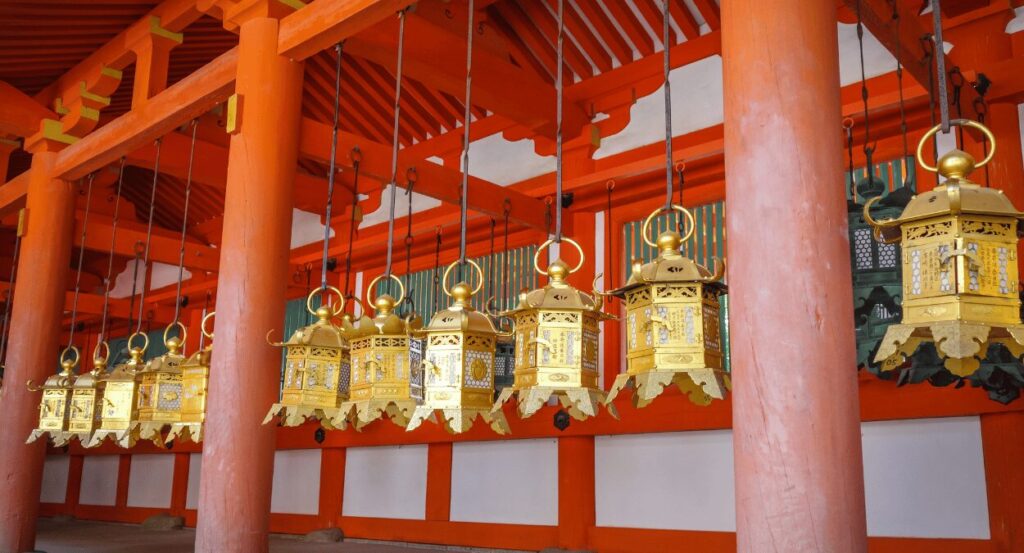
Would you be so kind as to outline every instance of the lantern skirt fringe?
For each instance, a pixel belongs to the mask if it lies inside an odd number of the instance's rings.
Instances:
[[[921,325],[897,324],[888,327],[875,356],[875,362],[881,363],[883,371],[893,370],[903,365],[922,343],[929,342],[935,343],[937,352],[944,360],[944,365],[953,375],[961,377],[971,376],[980,366],[980,359],[986,356],[989,344],[1003,344],[1017,359],[1024,355],[1024,325],[1013,324],[999,327],[978,323],[958,321],[948,321]]]
[[[344,428],[350,423],[357,431],[361,431],[365,426],[385,416],[395,424],[403,428],[407,427],[414,411],[417,406],[417,401],[412,399],[387,399],[385,400],[361,400],[344,402],[330,418],[330,423],[339,428]]]
[[[472,408],[464,409],[455,408],[449,409],[436,409],[426,406],[417,406],[406,428],[407,432],[419,427],[424,421],[429,420],[435,424],[439,422],[438,417],[448,433],[455,434],[466,432],[471,427],[478,416],[498,434],[503,435],[510,433],[509,425],[503,411],[492,411],[488,409],[476,409]]]
[[[87,448],[97,447],[103,443],[108,438],[122,448],[130,448],[134,446],[139,439],[140,435],[138,423],[134,423],[127,429],[115,430],[99,429],[94,432],[88,443],[82,445]]]
[[[539,411],[548,401],[553,396],[557,397],[563,408],[574,418],[578,420],[584,420],[597,414],[600,405],[605,404],[605,393],[601,390],[593,388],[570,388],[538,387],[525,387],[518,390],[508,387],[502,390],[491,411],[493,413],[501,410],[503,404],[516,395],[518,412],[521,418],[527,418]],[[618,414],[614,405],[609,404],[605,407],[613,417],[618,418]]]
[[[624,373],[617,376],[605,400],[606,405],[610,405],[620,392],[632,382],[635,388],[632,398],[633,405],[638,408],[645,407],[661,394],[668,385],[673,384],[696,405],[705,406],[715,399],[722,400],[731,388],[731,382],[728,374],[720,370],[706,368],[704,369],[689,369],[669,371],[661,370],[646,371],[635,375]]]
[[[266,424],[270,422],[276,417],[280,416],[280,425],[288,427],[299,426],[309,420],[317,420],[326,428],[330,430],[343,430],[348,426],[344,418],[337,418],[337,414],[322,408],[291,405],[280,403],[274,403],[261,424]]]
[[[31,433],[25,443],[30,444],[35,442],[41,438],[45,437],[49,439],[54,447],[62,447],[68,444],[74,436],[72,432],[35,429]]]
[[[168,444],[174,441],[201,443],[203,439],[203,422],[191,422],[187,423],[172,423],[164,444]]]

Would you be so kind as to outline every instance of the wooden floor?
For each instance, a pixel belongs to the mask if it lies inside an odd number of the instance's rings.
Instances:
[[[189,528],[173,531],[148,531],[136,525],[115,524],[73,520],[39,519],[37,549],[40,553],[185,553],[194,551],[195,530]],[[482,552],[487,550],[412,544],[397,544],[348,541],[334,544],[322,544],[306,543],[298,536],[272,535],[270,545],[270,553],[433,553],[455,551],[467,551]]]

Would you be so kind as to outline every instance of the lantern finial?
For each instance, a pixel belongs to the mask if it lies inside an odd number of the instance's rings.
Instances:
[[[939,160],[937,167],[940,175],[949,179],[961,179],[966,177],[975,169],[976,161],[972,155],[959,149],[955,149],[943,155]]]

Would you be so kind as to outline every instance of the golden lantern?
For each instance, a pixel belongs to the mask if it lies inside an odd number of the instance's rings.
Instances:
[[[271,345],[286,348],[286,362],[284,383],[280,402],[273,405],[264,420],[264,425],[280,414],[283,426],[296,426],[303,423],[307,418],[320,420],[326,427],[331,428],[329,417],[348,396],[348,386],[350,367],[349,344],[342,331],[331,319],[341,314],[344,307],[344,297],[338,289],[330,286],[313,290],[307,298],[306,309],[317,317],[317,322],[296,330],[288,341]],[[312,299],[327,290],[333,292],[340,299],[333,308],[324,304],[314,310],[312,306]]]
[[[581,420],[597,414],[599,404],[604,403],[605,395],[598,385],[599,322],[616,318],[603,312],[601,298],[578,290],[567,283],[566,278],[581,267],[585,256],[579,243],[564,237],[561,242],[572,244],[579,251],[580,261],[572,270],[560,259],[551,263],[546,271],[540,269],[538,259],[541,252],[555,241],[549,239],[538,248],[534,256],[534,267],[537,272],[548,276],[549,281],[544,287],[520,294],[518,306],[506,313],[514,320],[516,352],[513,385],[502,390],[493,408],[497,412],[514,394],[518,396],[518,413],[523,418],[533,415],[553,396],[557,396],[561,404],[572,417]],[[608,405],[608,411],[617,416],[613,405]]]
[[[69,411],[68,430],[72,437],[78,439],[81,444],[87,444],[91,438],[92,434],[99,424],[101,411],[99,406],[102,401],[103,391],[105,385],[104,376],[106,372],[109,355],[109,346],[105,341],[97,344],[93,353],[93,368],[90,372],[81,374],[76,378],[72,388],[71,405]]]
[[[652,262],[644,264],[639,260],[634,261],[630,278],[624,286],[609,293],[625,300],[626,320],[627,371],[617,376],[607,398],[610,403],[632,379],[636,389],[632,399],[635,407],[644,407],[662,392],[667,385],[673,383],[696,404],[707,405],[713,399],[723,399],[731,383],[723,368],[723,356],[719,323],[719,296],[725,292],[725,286],[720,282],[724,272],[723,266],[718,263],[714,274],[679,252],[680,245],[691,237],[695,229],[695,222],[691,213],[682,206],[673,205],[672,209],[684,215],[690,224],[686,237],[671,229],[660,234],[656,242],[651,240],[649,233],[652,220],[662,209],[655,210],[643,222],[641,233],[644,242],[658,250],[658,255]]]
[[[129,358],[126,362],[115,366],[113,370],[103,378],[103,389],[100,419],[100,424],[85,447],[94,447],[100,445],[105,439],[110,438],[122,447],[127,448],[134,446],[139,437],[138,405],[139,401],[139,380],[136,375],[145,367],[144,356],[149,344],[149,340],[145,333],[137,332],[130,336],[127,343]],[[135,337],[141,337],[144,341],[141,347],[132,346]]]
[[[372,280],[367,289],[367,302],[375,306],[376,314],[372,319],[363,314],[353,326],[349,336],[352,367],[348,401],[344,402],[331,418],[331,424],[341,429],[350,421],[357,430],[385,415],[396,425],[406,427],[415,408],[423,396],[422,342],[413,335],[417,328],[411,315],[404,320],[393,311],[405,300],[405,289],[400,279],[392,275],[387,276],[396,282],[400,291],[398,300],[387,294],[372,298],[374,287],[381,279],[382,275]]]
[[[875,357],[883,371],[896,369],[924,343],[933,343],[947,370],[957,377],[967,377],[975,372],[993,344],[1003,344],[1017,359],[1024,355],[1024,326],[1021,321],[1018,282],[1017,250],[1019,222],[1022,217],[1001,190],[979,186],[968,179],[969,173],[991,161],[996,149],[995,139],[986,127],[971,120],[955,119],[953,125],[974,127],[985,134],[992,146],[987,156],[980,164],[968,153],[955,149],[942,156],[934,168],[923,160],[924,145],[942,126],[936,126],[927,132],[918,146],[917,159],[921,166],[947,179],[931,191],[914,196],[897,219],[877,221],[870,217],[870,208],[880,198],[873,198],[864,205],[864,216],[874,229],[876,239],[888,243],[899,243],[902,249],[903,279],[902,321],[887,328]]]
[[[68,413],[72,390],[75,379],[74,369],[78,364],[80,355],[77,348],[71,345],[63,350],[60,357],[62,370],[46,379],[42,386],[35,386],[30,380],[27,384],[29,391],[43,391],[39,407],[39,422],[37,428],[32,431],[26,442],[31,443],[46,435],[56,446],[64,446],[70,438],[68,431]],[[73,358],[68,355],[73,354]]]
[[[478,274],[478,284],[474,290],[467,282],[459,282],[449,290],[447,283],[448,276],[458,261],[448,267],[442,276],[442,287],[445,293],[454,300],[453,304],[435,314],[430,323],[419,335],[425,337],[424,354],[424,403],[416,408],[406,430],[414,430],[428,419],[436,423],[438,413],[446,430],[451,433],[462,433],[469,429],[479,415],[496,433],[505,434],[510,431],[502,410],[491,412],[494,395],[496,360],[496,346],[499,335],[490,317],[474,309],[471,304],[472,296],[479,292],[483,284],[483,273],[477,262],[465,260]]]
[[[175,322],[164,329],[163,339],[167,352],[148,361],[138,375],[138,424],[140,438],[149,440],[158,445],[162,445],[164,441],[162,433],[164,427],[180,420],[182,400],[182,374],[180,365],[186,360],[182,350],[187,334],[184,325],[180,322]],[[168,333],[176,325],[182,330],[179,336],[168,337]]]
[[[180,414],[179,420],[171,423],[166,442],[170,442],[176,439],[198,443],[202,441],[203,435],[203,424],[205,420],[207,394],[213,333],[208,331],[206,327],[208,321],[215,315],[212,311],[201,320],[201,332],[210,342],[204,347],[200,346],[199,350],[180,363],[182,394]]]

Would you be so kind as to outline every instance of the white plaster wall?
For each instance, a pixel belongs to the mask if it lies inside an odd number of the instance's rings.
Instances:
[[[174,265],[157,262],[153,262],[153,273],[150,280],[150,290],[154,290],[177,283],[178,281],[178,266]],[[181,279],[186,280],[192,277],[191,272],[184,268]]]
[[[343,501],[343,515],[350,516],[407,519],[425,519],[427,449],[426,445],[351,448],[347,449]]]
[[[452,483],[450,519],[454,521],[543,525],[558,525],[558,459],[557,440],[552,439],[518,440],[454,443],[452,457]]]
[[[186,509],[197,509],[198,505],[200,478],[202,466],[202,457],[201,453],[191,453],[189,459],[189,468],[186,498]]]
[[[45,503],[64,503],[66,499],[67,486],[69,473],[70,459],[69,455],[50,455],[45,458],[42,479],[42,485],[40,495],[40,502]]]
[[[319,214],[293,208],[290,243],[292,249],[312,243],[322,242],[324,234],[324,226],[321,221],[321,215]],[[332,216],[336,216],[341,209],[334,211]],[[331,237],[334,237],[336,233],[331,229]]]
[[[595,441],[596,518],[598,526],[713,531],[735,531],[732,435],[730,430],[608,436],[598,436]]]
[[[111,506],[115,504],[118,475],[119,455],[90,455],[84,457],[80,490],[79,503],[85,505],[102,505]]]
[[[127,501],[127,507],[169,508],[171,503],[174,463],[174,455],[166,454],[150,454],[146,455],[133,455],[131,460]]]
[[[873,536],[986,539],[990,537],[986,487],[980,425],[978,417],[928,419],[866,423],[862,426],[868,532]]]
[[[271,508],[271,513],[317,514],[319,507],[319,491],[321,460],[321,451],[317,449],[306,449],[304,450],[280,450],[275,452]]]

